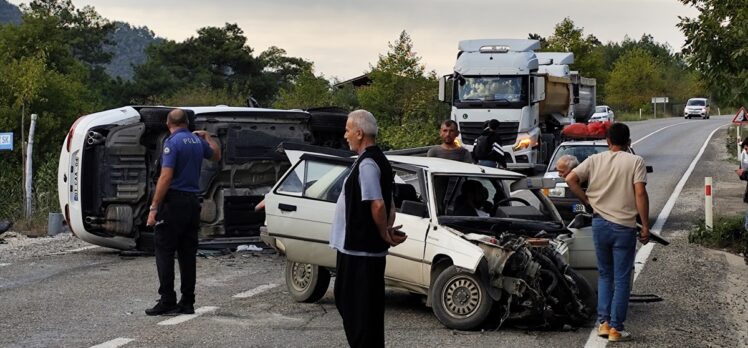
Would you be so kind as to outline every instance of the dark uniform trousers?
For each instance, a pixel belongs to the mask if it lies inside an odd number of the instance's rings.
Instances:
[[[363,347],[384,347],[384,276],[386,260],[385,256],[379,257],[355,256],[342,253],[338,250],[337,257],[336,278],[334,288],[334,293],[336,306],[343,320],[344,328],[349,345],[354,348]]]
[[[194,296],[196,277],[196,255],[198,243],[198,236],[200,209],[200,202],[194,193],[185,192],[173,190],[169,190],[166,195],[158,210],[157,221],[164,221],[156,224],[154,244],[157,268],[160,285],[158,291],[161,297],[161,301],[167,303],[176,303],[176,295],[174,289],[174,257],[176,251],[180,270],[182,301],[186,304],[194,304]]]

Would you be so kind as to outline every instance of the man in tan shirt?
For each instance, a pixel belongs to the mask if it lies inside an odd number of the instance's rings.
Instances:
[[[641,219],[641,231],[638,240],[645,245],[649,240],[649,203],[646,188],[646,169],[643,158],[627,152],[631,142],[629,128],[623,123],[614,123],[608,131],[607,138],[609,151],[590,156],[578,166],[566,177],[566,181],[572,191],[583,203],[592,207],[594,214],[592,226],[599,273],[598,288],[598,335],[612,341],[624,341],[632,338],[624,329],[631,287],[630,281],[636,250],[637,214]],[[588,187],[585,193],[581,187],[580,182],[588,181]]]

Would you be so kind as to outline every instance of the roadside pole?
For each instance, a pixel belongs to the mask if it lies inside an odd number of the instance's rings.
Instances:
[[[26,205],[25,214],[27,219],[31,217],[32,213],[33,206],[32,177],[33,179],[32,167],[32,158],[35,128],[37,118],[37,114],[31,114],[31,123],[29,133],[28,145],[26,155],[27,155],[26,166],[25,181]]]
[[[640,107],[639,111],[640,121],[642,118],[642,110]]]
[[[737,157],[740,158],[741,154],[741,143],[742,141],[741,136],[741,132],[742,124],[737,124],[736,128],[737,146]]]
[[[707,230],[711,231],[713,228],[713,209],[712,186],[712,177],[705,177],[705,226]]]

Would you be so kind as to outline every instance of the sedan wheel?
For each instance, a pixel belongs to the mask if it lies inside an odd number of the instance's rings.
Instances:
[[[450,266],[437,277],[432,290],[432,295],[434,299],[433,311],[442,324],[452,329],[465,330],[474,329],[483,324],[490,312],[493,303],[484,285],[475,274],[466,272],[454,266]]]
[[[286,260],[286,270],[285,275],[287,287],[292,297],[298,302],[312,303],[317,301],[324,296],[329,286],[330,280],[330,274],[328,270],[319,266],[305,263],[300,263]]]

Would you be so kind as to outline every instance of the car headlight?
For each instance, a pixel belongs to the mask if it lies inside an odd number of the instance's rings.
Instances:
[[[566,191],[567,190],[563,187],[557,187],[555,188],[549,189],[548,194],[549,197],[555,197],[559,198],[561,197],[565,197]]]

